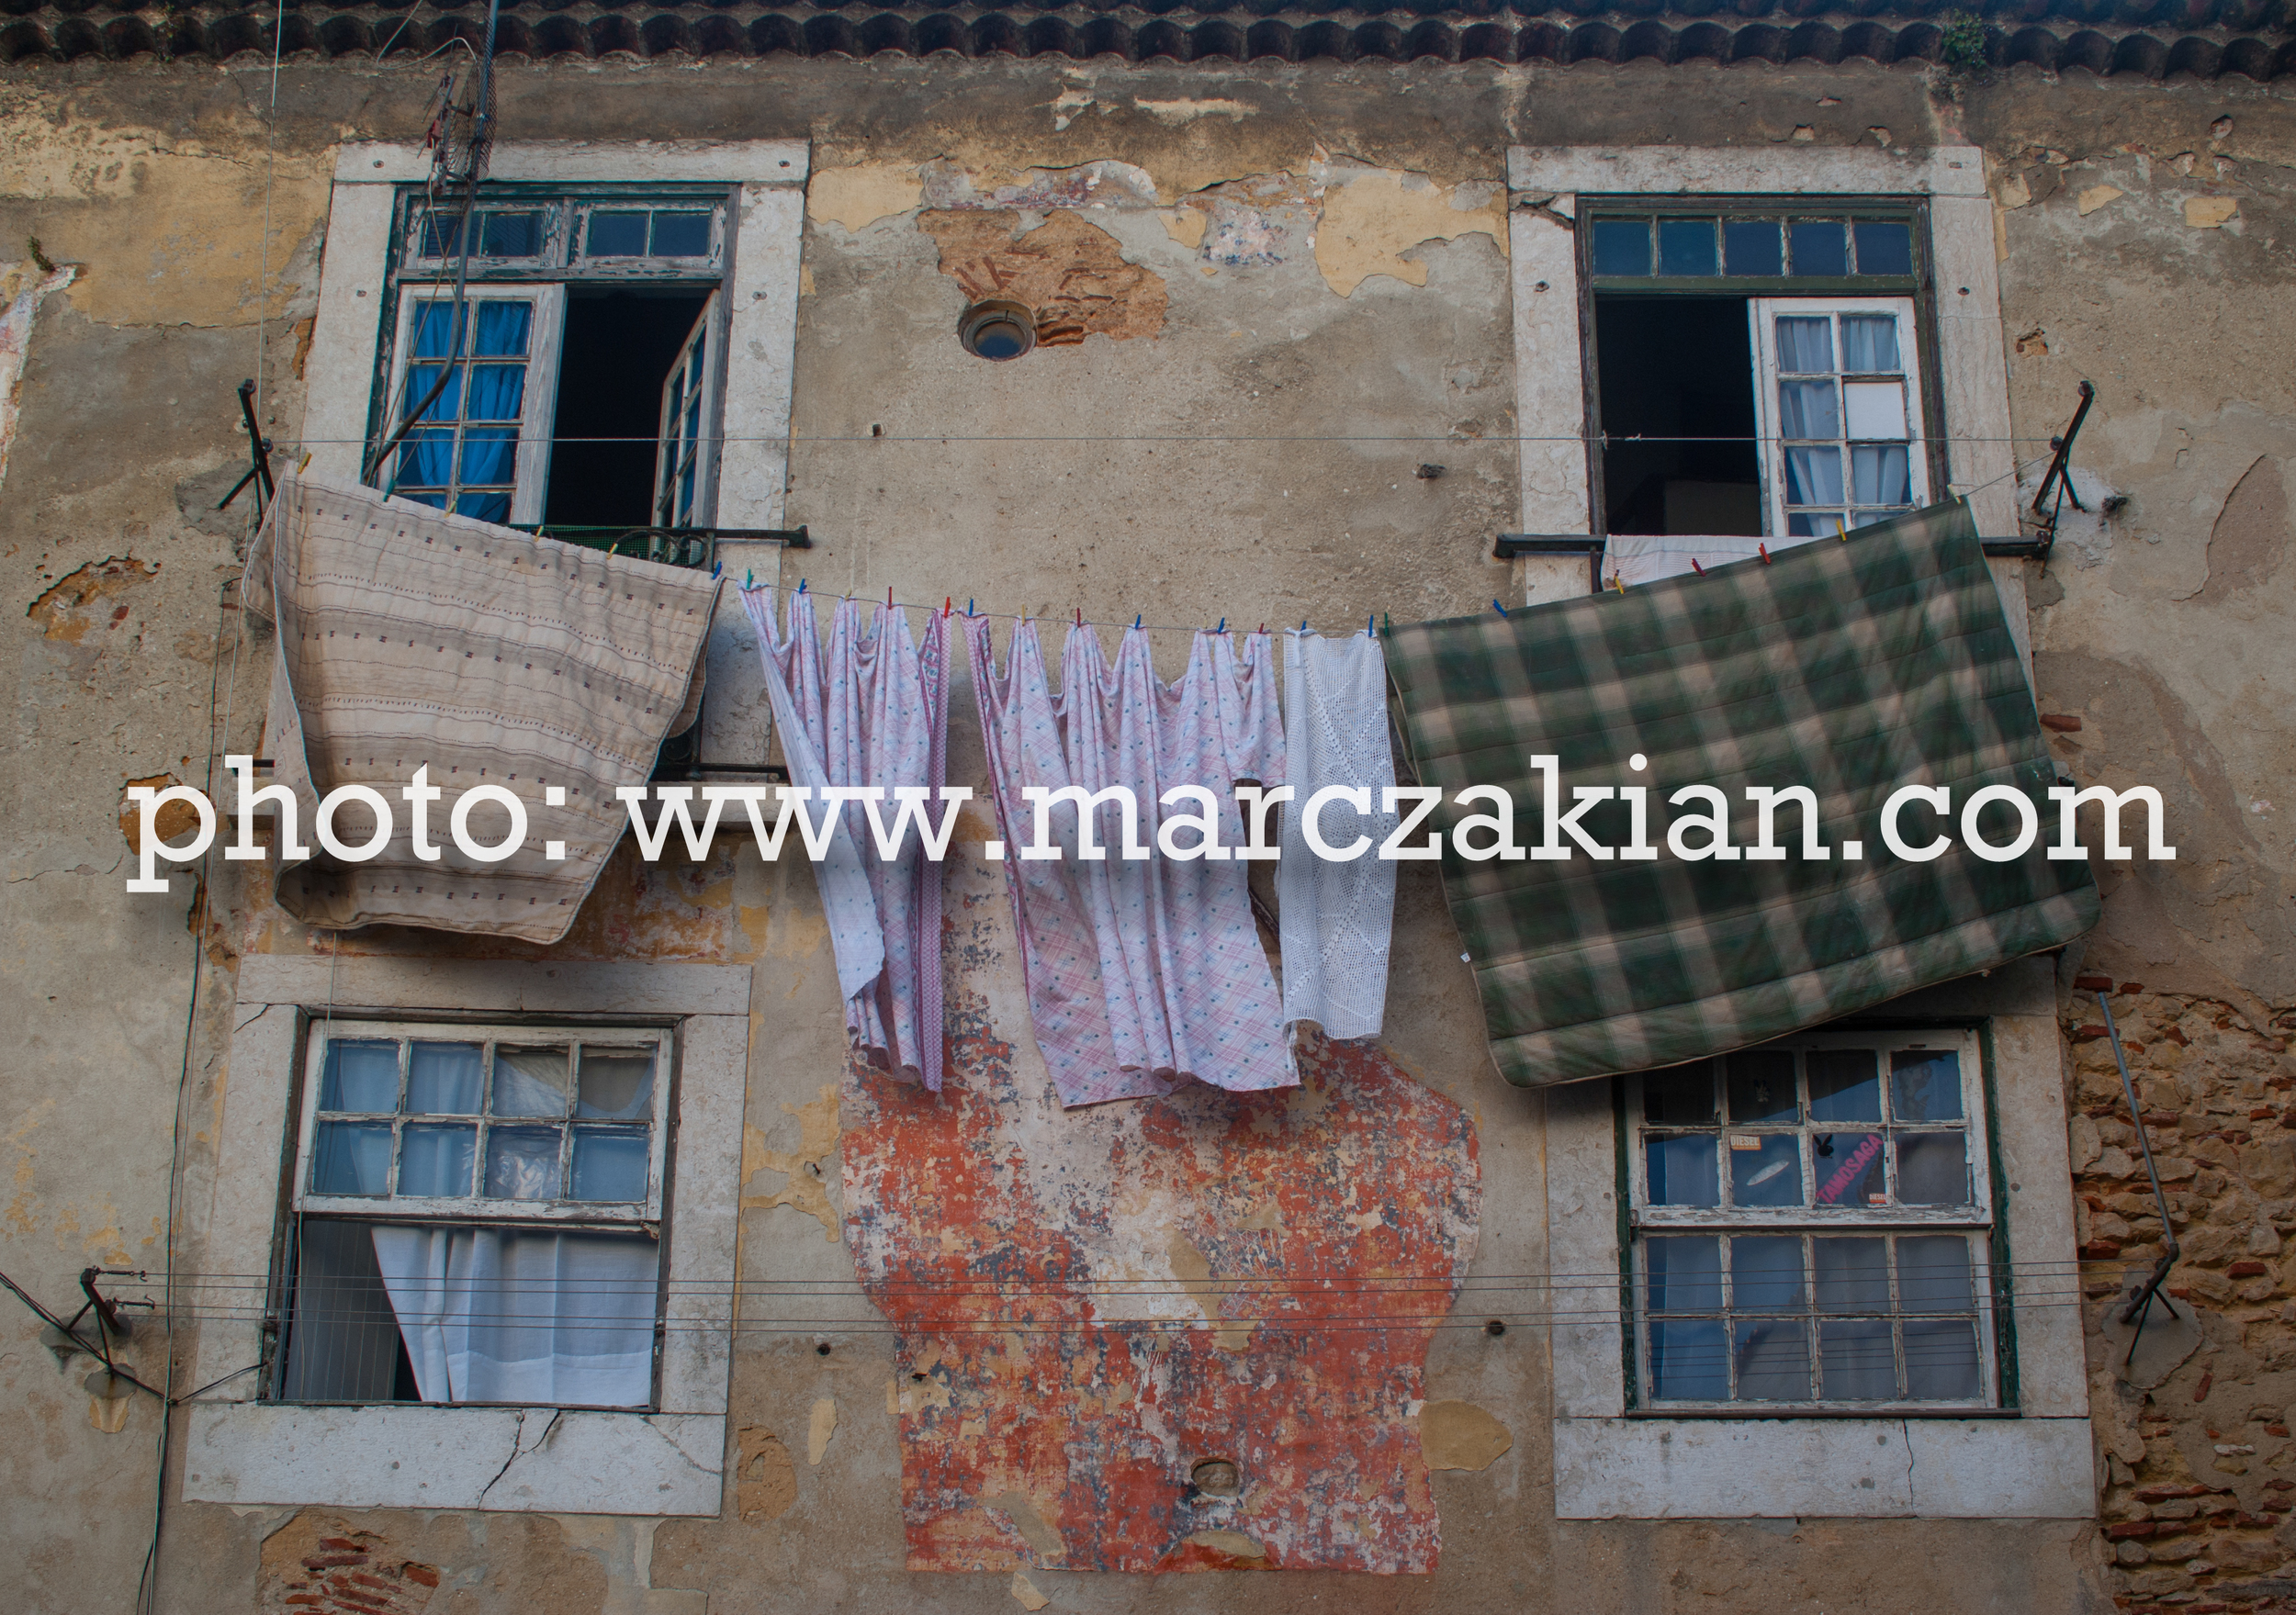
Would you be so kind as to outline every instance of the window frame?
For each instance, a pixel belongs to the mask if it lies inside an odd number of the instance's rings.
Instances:
[[[2006,1324],[2014,1304],[2013,1278],[1996,1183],[1989,1050],[1982,1027],[1939,1023],[1872,1024],[1805,1033],[1758,1046],[1764,1050],[1792,1049],[1796,1055],[1796,1116],[1793,1124],[1739,1123],[1727,1118],[1727,1055],[1715,1058],[1716,1144],[1740,1130],[1808,1137],[1806,1051],[1873,1049],[1885,1095],[1890,1086],[1891,1053],[1945,1047],[1959,1055],[1962,1119],[1971,1194],[1964,1207],[1894,1204],[1885,1206],[1820,1206],[1807,1198],[1817,1175],[1815,1160],[1803,1151],[1805,1203],[1786,1206],[1650,1206],[1645,1133],[1673,1129],[1644,1121],[1644,1072],[1615,1078],[1621,1220],[1619,1252],[1626,1416],[1649,1418],[1788,1419],[1804,1416],[1977,1418],[2014,1408],[2014,1336]],[[1650,1366],[1648,1239],[1654,1235],[1802,1236],[1804,1303],[1794,1311],[1817,1325],[1826,1316],[1814,1306],[1811,1237],[1869,1237],[1892,1239],[1892,1284],[1896,1284],[1895,1239],[1960,1234],[1969,1242],[1973,1317],[1978,1356],[1978,1396],[1969,1399],[1654,1399]],[[1906,1125],[1889,1114],[1873,1126],[1889,1137]],[[1727,1326],[1737,1314],[1728,1296],[1715,1315]],[[1881,1160],[1894,1178],[1896,1151],[1885,1144]],[[1924,1315],[1901,1311],[1893,1294],[1891,1322]],[[1819,1349],[1813,1341],[1808,1361],[1815,1374]],[[1901,1332],[1892,1328],[1894,1362]]]
[[[1927,196],[1818,191],[1750,192],[1715,190],[1685,193],[1585,192],[1576,195],[1572,223],[1580,367],[1583,403],[1585,499],[1589,535],[1599,541],[1609,533],[1595,299],[1685,297],[1744,298],[1750,306],[1763,297],[1853,298],[1863,297],[1911,297],[1914,305],[1915,350],[1909,361],[1919,366],[1917,430],[1925,453],[1925,487],[1950,488],[1940,338],[1931,208]],[[1620,217],[1778,218],[1783,225],[1801,217],[1908,223],[1914,272],[1908,276],[1596,276],[1593,264],[1595,222]],[[1784,475],[1764,443],[1757,443],[1765,536],[1776,536],[1773,484]],[[1749,383],[1760,390],[1763,375],[1757,345]],[[1590,568],[1590,589],[1600,590],[1599,568]]]
[[[715,294],[709,320],[715,337],[716,382],[705,398],[692,527],[715,525],[724,447],[726,326],[733,308],[742,186],[705,181],[569,181],[488,180],[479,188],[472,214],[534,207],[544,212],[542,251],[530,258],[471,258],[467,277],[469,296],[514,296],[535,287],[536,330],[529,347],[551,352],[548,386],[535,389],[531,369],[509,522],[531,526],[545,521],[568,287],[595,286],[650,287]],[[427,184],[403,181],[392,185],[384,252],[377,352],[372,367],[363,456],[374,454],[394,431],[407,357],[410,296],[454,286],[453,259],[422,257],[417,247],[432,201]],[[592,211],[712,211],[709,256],[690,258],[588,257],[581,249]],[[399,449],[376,466],[372,481],[393,486]],[[545,320],[545,288],[556,288]]]
[[[297,1105],[297,1143],[287,1188],[295,1215],[443,1225],[623,1228],[642,1227],[655,1232],[666,1218],[672,1147],[673,1093],[678,1077],[678,1041],[676,1026],[555,1020],[529,1023],[445,1020],[366,1020],[344,1016],[314,1023],[306,1040]],[[416,1041],[483,1041],[490,1072],[496,1045],[567,1039],[569,1046],[569,1109],[557,1120],[567,1133],[560,1158],[565,1172],[578,1122],[571,1105],[579,1085],[578,1049],[584,1042],[651,1043],[658,1052],[648,1139],[647,1195],[640,1202],[598,1202],[567,1199],[513,1200],[485,1196],[353,1196],[321,1194],[310,1187],[323,1083],[321,1078],[328,1043],[388,1037],[400,1041],[400,1078],[402,1099],[411,1065],[406,1048]],[[404,1126],[411,1117],[401,1109],[391,1113],[325,1112],[325,1116],[392,1123],[394,1187]],[[483,1172],[487,1132],[498,1119],[490,1109],[476,1115],[478,1168]],[[542,1125],[548,1117],[514,1119]],[[347,1037],[338,1027],[357,1028]]]

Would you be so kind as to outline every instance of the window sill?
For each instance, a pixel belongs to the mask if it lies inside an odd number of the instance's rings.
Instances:
[[[1557,1516],[1565,1519],[1898,1518],[1954,1519],[2086,1519],[2094,1515],[2094,1459],[2088,1419],[1963,1416],[1951,1417],[1716,1418],[1623,1417],[1555,1419],[1553,1429]]]
[[[715,1516],[720,1509],[725,1415],[407,1405],[355,1407],[221,1403],[189,1408],[183,1497],[229,1505],[315,1505],[345,1508],[406,1508],[655,1516]]]

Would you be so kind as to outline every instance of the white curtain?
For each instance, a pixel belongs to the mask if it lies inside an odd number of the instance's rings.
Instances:
[[[373,1232],[376,1255],[423,1401],[641,1407],[649,1402],[658,1266],[658,1242],[643,1237],[489,1228],[377,1226]]]

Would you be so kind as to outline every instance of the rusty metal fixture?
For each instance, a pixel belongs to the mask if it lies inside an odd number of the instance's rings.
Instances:
[[[983,358],[1002,363],[1026,355],[1038,342],[1034,314],[1022,305],[1006,299],[988,299],[970,305],[960,317],[959,336],[967,352]]]

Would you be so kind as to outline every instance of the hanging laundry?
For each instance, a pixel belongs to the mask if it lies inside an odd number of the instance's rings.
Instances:
[[[932,613],[920,648],[899,609],[843,600],[835,611],[825,656],[810,602],[800,593],[788,600],[786,634],[775,628],[778,590],[769,586],[743,589],[742,600],[759,632],[769,694],[793,785],[884,786],[884,823],[895,824],[893,787],[920,784],[935,791],[945,782],[948,654],[944,616]],[[864,806],[854,802],[840,808],[827,857],[815,866],[837,960],[850,1042],[871,1064],[938,1093],[943,1070],[940,866],[927,856],[915,829],[904,836],[897,859],[880,858]]]
[[[1285,685],[1286,780],[1294,793],[1284,813],[1278,882],[1284,1017],[1287,1025],[1313,1021],[1333,1039],[1376,1037],[1382,1025],[1396,884],[1396,863],[1378,856],[1378,848],[1396,828],[1397,814],[1384,810],[1384,790],[1396,784],[1387,711],[1385,662],[1380,642],[1367,633],[1334,638],[1302,633],[1287,640]],[[1317,828],[1326,846],[1342,850],[1368,836],[1363,855],[1345,862],[1319,856],[1305,839],[1306,806],[1327,785],[1367,790],[1368,813],[1335,797],[1321,809]]]
[[[1126,632],[1112,670],[1092,629],[1072,630],[1064,647],[1061,693],[1051,692],[1035,626],[1023,621],[1013,636],[1005,670],[996,668],[987,619],[967,619],[971,661],[1035,1033],[1065,1106],[1169,1093],[1188,1078],[1238,1092],[1296,1085],[1281,1032],[1281,1003],[1250,911],[1246,861],[1125,857],[1121,813],[1111,802],[1094,810],[1092,824],[1105,859],[1076,858],[1079,815],[1073,802],[1053,808],[1047,831],[1064,847],[1060,860],[1021,858],[1036,822],[1022,790],[1129,786],[1141,808],[1138,843],[1153,847],[1165,819],[1199,813],[1215,819],[1223,846],[1241,846],[1246,831],[1231,790],[1236,779],[1280,780],[1286,765],[1275,700],[1272,643],[1264,634],[1249,636],[1240,661],[1229,636],[1197,634],[1181,679],[1168,687],[1155,678],[1147,633]],[[1164,792],[1182,784],[1205,788],[1199,802],[1159,806]],[[1186,847],[1198,838],[1183,825],[1173,838]]]
[[[1805,536],[1761,538],[1738,535],[1613,534],[1604,539],[1603,588],[1611,589],[1620,582],[1631,587],[1658,582],[1665,579],[1760,557],[1765,546],[1773,555],[1816,541]]]

